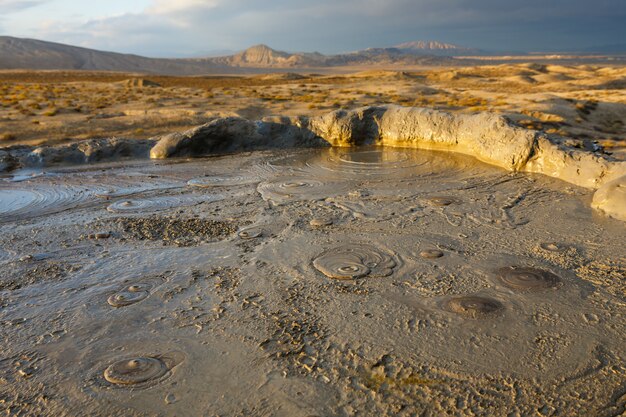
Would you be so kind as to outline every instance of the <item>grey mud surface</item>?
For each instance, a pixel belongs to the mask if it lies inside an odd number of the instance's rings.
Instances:
[[[626,406],[625,223],[600,215],[590,207],[593,191],[537,174],[511,173],[458,154],[387,148],[327,149],[250,153],[194,160],[151,161],[13,173],[0,181],[0,412],[10,415],[380,416],[499,415],[522,416],[622,416]]]

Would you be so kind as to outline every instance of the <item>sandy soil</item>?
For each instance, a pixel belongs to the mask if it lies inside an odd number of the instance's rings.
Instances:
[[[368,148],[328,149],[261,152],[192,160],[155,161],[14,173],[0,182],[0,408],[10,415],[230,415],[239,416],[424,415],[615,416],[626,411],[624,246],[626,232],[623,223],[597,214],[589,207],[593,192],[540,175],[507,172],[461,155],[418,150]]]
[[[51,143],[97,137],[146,138],[178,129],[185,129],[221,116],[238,115],[255,120],[270,115],[317,115],[339,108],[349,109],[367,105],[393,104],[429,107],[457,112],[491,111],[504,114],[526,127],[566,137],[576,146],[592,150],[599,146],[625,160],[626,120],[626,69],[622,66],[526,64],[506,64],[491,66],[419,69],[413,68],[404,71],[374,70],[346,73],[347,69],[335,74],[275,74],[244,77],[155,77],[141,78],[135,74],[64,72],[33,73],[4,71],[0,73],[0,146]]]

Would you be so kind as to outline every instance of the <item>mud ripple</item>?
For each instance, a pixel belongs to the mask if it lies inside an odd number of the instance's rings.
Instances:
[[[31,189],[0,189],[0,221],[10,221],[35,217],[46,214],[50,214],[77,207],[89,199],[91,193],[87,189],[65,186],[53,186]]]
[[[493,177],[496,172],[473,158],[464,155],[433,151],[400,148],[370,146],[348,147],[333,147],[322,149],[312,152],[302,152],[275,159],[269,164],[270,172],[298,171],[314,178],[325,178],[331,181],[359,180],[386,181],[391,178],[406,180],[428,181],[437,180],[445,181],[447,185],[455,184],[462,187],[481,182],[481,179]]]
[[[558,276],[548,271],[536,268],[526,267],[509,266],[507,267],[499,268],[496,272],[497,277],[503,284],[509,288],[517,290],[540,290],[558,287],[561,280]]]
[[[414,152],[389,148],[368,148],[357,150],[349,150],[332,148],[325,153],[322,157],[314,159],[308,162],[308,166],[318,167],[329,171],[343,174],[363,176],[384,176],[406,171],[427,164],[427,160],[423,158],[416,158]]]
[[[495,315],[504,309],[503,304],[494,299],[480,296],[461,296],[459,297],[454,297],[447,300],[443,303],[443,308],[453,313],[470,318],[480,318]]]
[[[101,190],[97,190],[94,195],[99,198],[106,199],[125,197],[130,195],[142,193],[150,191],[157,191],[171,189],[180,187],[168,186],[170,187],[165,186],[163,187],[144,187],[122,188],[109,188]]]
[[[168,371],[166,364],[158,358],[152,357],[136,357],[138,358],[127,359],[116,362],[107,367],[104,372],[104,378],[110,383],[118,385],[131,385],[140,384],[159,379],[165,375]]]
[[[107,300],[108,304],[114,307],[122,307],[134,304],[143,300],[149,296],[150,292],[150,286],[146,284],[134,284],[129,286],[124,290],[110,296]]]
[[[392,256],[374,247],[366,245],[345,245],[328,250],[313,260],[313,266],[319,271],[330,278],[342,280],[348,280],[361,278],[366,276],[377,277],[383,277],[391,275],[395,266],[397,265]]]
[[[299,177],[290,177],[286,178],[281,178],[268,182],[260,183],[257,189],[262,196],[264,200],[268,200],[277,204],[281,204],[293,201],[314,200],[319,200],[324,199],[330,196],[339,194],[347,189],[347,185],[342,183],[321,181],[309,178]]]
[[[187,182],[188,185],[194,187],[206,188],[215,187],[228,187],[233,186],[254,184],[259,182],[259,180],[253,177],[236,175],[231,176],[212,176],[200,177],[192,179]]]
[[[178,207],[187,207],[207,202],[213,202],[221,200],[222,196],[212,196],[208,195],[203,197],[195,196],[166,196],[141,199],[137,199],[118,201],[108,206],[107,210],[114,213],[138,213],[162,211]]]

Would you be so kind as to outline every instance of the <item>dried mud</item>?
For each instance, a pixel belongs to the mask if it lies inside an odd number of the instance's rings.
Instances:
[[[367,147],[256,152],[203,159],[141,162],[17,172],[1,180],[0,227],[0,410],[9,415],[214,415],[247,416],[579,415],[612,416],[624,413],[626,405],[625,309],[624,224],[590,209],[593,191],[538,174],[509,172],[462,155],[422,150]],[[167,206],[141,205],[131,212],[112,212],[106,207],[126,201],[168,201]],[[195,179],[227,178],[196,183]]]

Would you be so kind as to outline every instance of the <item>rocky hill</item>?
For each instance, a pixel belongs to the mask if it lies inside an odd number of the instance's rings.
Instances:
[[[450,64],[452,58],[430,54],[419,54],[408,52],[410,48],[372,48],[361,51],[334,55],[324,55],[317,52],[309,53],[291,53],[275,50],[265,45],[257,45],[231,56],[190,59],[165,59],[149,58],[136,55],[100,51],[45,41],[10,37],[0,37],[0,69],[69,70],[96,70],[181,75],[196,75],[216,73],[234,73],[262,71],[264,69],[276,69],[317,68],[354,65],[364,66],[373,65],[427,65]],[[434,48],[434,44],[427,44]]]
[[[194,60],[148,58],[136,55],[100,51],[56,43],[30,39],[25,39],[0,36],[0,69],[68,70],[88,70],[134,72],[149,73],[187,75],[219,72],[223,69],[216,63],[206,59]]]

